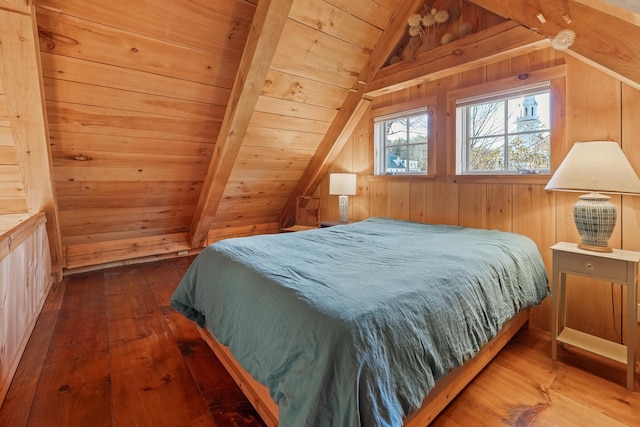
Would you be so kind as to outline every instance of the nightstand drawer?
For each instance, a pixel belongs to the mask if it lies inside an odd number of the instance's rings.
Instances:
[[[559,266],[563,272],[570,272],[575,274],[617,282],[626,283],[627,279],[627,273],[626,269],[627,265],[625,261],[616,259],[610,259],[594,256],[590,256],[572,253],[559,252]]]

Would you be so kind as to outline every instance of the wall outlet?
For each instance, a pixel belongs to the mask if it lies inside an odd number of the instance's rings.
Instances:
[[[181,250],[177,252],[178,257],[179,256],[182,256],[187,255],[189,251],[187,250]]]

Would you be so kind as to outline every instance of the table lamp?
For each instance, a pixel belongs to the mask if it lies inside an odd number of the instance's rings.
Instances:
[[[609,201],[610,197],[599,192],[618,194],[640,194],[640,180],[626,157],[617,142],[611,141],[590,141],[588,142],[576,142],[545,187],[546,190],[579,192],[586,192],[590,193],[580,196],[573,209],[574,220],[582,241],[578,246],[582,249],[600,252],[612,252],[612,248],[607,245],[616,223],[617,215],[615,206]]]
[[[356,174],[346,173],[331,173],[330,176],[329,194],[334,195],[339,195],[339,219],[340,223],[348,223],[348,195],[356,195]]]

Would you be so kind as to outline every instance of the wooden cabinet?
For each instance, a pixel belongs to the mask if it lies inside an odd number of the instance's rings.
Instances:
[[[53,282],[52,267],[47,234],[45,213],[41,212],[27,219],[0,235],[0,407],[1,407],[26,346]]]
[[[578,249],[576,244],[561,242],[551,247],[553,254],[552,291],[552,359],[557,360],[557,342],[569,344],[623,363],[627,365],[627,389],[633,390],[635,359],[636,335],[638,261],[640,261],[640,252],[613,249],[613,253],[603,253],[587,251]],[[594,336],[566,326],[566,274],[575,275],[618,283],[624,285],[627,291],[627,310],[624,327],[626,338],[626,345],[613,342]]]

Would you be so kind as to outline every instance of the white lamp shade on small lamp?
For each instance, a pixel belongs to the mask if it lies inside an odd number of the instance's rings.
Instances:
[[[348,195],[356,195],[356,174],[346,173],[332,173],[330,176],[329,193],[332,195],[339,195],[339,221],[342,223],[348,223]]]
[[[356,174],[346,173],[330,173],[330,184],[329,193],[332,195],[356,195]]]
[[[617,214],[615,206],[609,202],[610,197],[599,193],[629,194],[634,195],[640,194],[640,180],[618,144],[612,141],[576,142],[544,189],[558,191],[587,192],[591,194],[581,195],[573,210],[574,220],[583,242],[577,246],[583,249],[604,252],[611,252],[608,242],[617,220]]]

